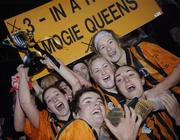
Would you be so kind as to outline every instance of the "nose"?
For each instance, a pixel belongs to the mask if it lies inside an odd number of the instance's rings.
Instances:
[[[53,97],[53,101],[56,102],[57,101],[57,97]]]
[[[111,51],[111,46],[109,45],[107,45],[106,48],[107,51]]]
[[[129,78],[126,76],[125,75],[124,80],[125,82],[129,82]]]
[[[95,101],[95,106],[100,106],[100,102],[99,101]]]
[[[101,69],[101,73],[102,75],[106,74],[105,70],[103,69]]]

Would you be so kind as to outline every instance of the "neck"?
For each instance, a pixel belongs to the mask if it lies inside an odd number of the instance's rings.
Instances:
[[[99,138],[100,134],[100,129],[102,128],[98,127],[96,127],[94,128]]]
[[[109,89],[103,89],[106,90],[108,92],[114,93],[117,94],[118,93],[116,87],[114,86],[113,88]]]
[[[57,120],[67,121],[69,119],[70,115],[70,111],[66,114],[68,115],[63,116],[57,115],[55,116],[59,119]]]
[[[127,64],[126,55],[125,51],[123,50],[122,49],[122,54],[119,59],[117,63],[117,65],[122,66],[122,65],[126,65]]]

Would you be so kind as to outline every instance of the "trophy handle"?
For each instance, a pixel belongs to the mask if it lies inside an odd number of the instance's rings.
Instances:
[[[12,42],[12,41],[8,35],[7,38],[5,38],[2,42],[3,45],[7,45],[10,46],[15,47],[13,43]]]
[[[40,52],[41,52],[42,55],[44,55],[44,54],[51,59],[52,62],[59,68],[60,68],[60,63],[49,53],[40,48],[36,42],[36,45],[33,46],[34,48]]]

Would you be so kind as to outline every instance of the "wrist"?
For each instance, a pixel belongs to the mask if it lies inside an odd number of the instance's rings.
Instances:
[[[175,119],[175,121],[176,125],[180,126],[180,119]]]

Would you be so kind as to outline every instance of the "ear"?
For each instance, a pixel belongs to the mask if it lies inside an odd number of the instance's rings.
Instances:
[[[145,78],[143,76],[141,79],[142,85],[146,84],[145,83]]]
[[[52,113],[52,111],[47,107],[48,112]]]
[[[75,119],[79,119],[80,117],[80,116],[78,112],[77,114],[73,112],[72,115],[73,113],[73,118]]]

